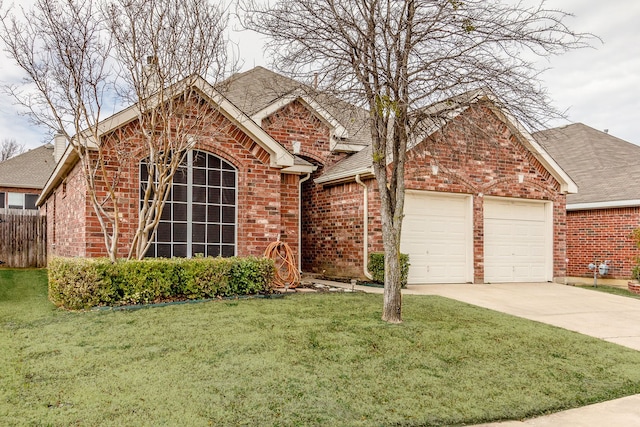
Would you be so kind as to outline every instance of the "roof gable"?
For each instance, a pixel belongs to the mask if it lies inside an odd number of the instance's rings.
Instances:
[[[427,115],[438,117],[423,135],[413,136],[412,141],[409,145],[409,150],[428,137],[443,128],[448,122],[464,112],[469,103],[487,102],[491,109],[507,126],[511,131],[554,178],[560,183],[562,193],[576,193],[578,189],[577,185],[571,178],[549,154],[515,118],[506,109],[502,108],[494,95],[486,90],[478,90],[463,94],[457,97],[438,103],[426,108]],[[316,180],[317,183],[328,183],[353,178],[358,174],[372,171],[371,150],[363,150],[329,168],[323,175]]]
[[[192,76],[177,83],[165,90],[166,95],[162,98],[157,95],[152,96],[148,101],[151,109],[161,104],[164,100],[176,97],[183,93],[189,88],[193,88],[206,100],[217,107],[220,113],[235,124],[238,128],[269,154],[270,163],[272,167],[281,168],[284,173],[302,173],[311,172],[313,168],[309,165],[303,165],[279,143],[274,139],[249,117],[203,78],[199,76]],[[52,176],[46,183],[41,198],[37,203],[41,203],[60,182],[78,160],[77,154],[71,145],[67,147]],[[98,135],[101,136],[138,119],[139,111],[137,105],[133,105],[101,121],[98,125]],[[97,143],[91,139],[91,133],[87,130],[79,135],[88,147],[97,149]]]

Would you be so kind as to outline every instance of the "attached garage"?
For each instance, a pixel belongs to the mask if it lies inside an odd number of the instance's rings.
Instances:
[[[440,283],[464,283],[473,281],[473,239],[472,216],[472,197],[467,195],[408,190],[405,197],[405,214],[401,242],[401,252],[409,254],[411,264],[408,281],[411,284]]]
[[[530,282],[551,281],[553,277],[553,229],[552,202],[530,201],[520,199],[494,198],[486,197],[484,203],[484,262],[485,282],[489,283],[510,282]]]

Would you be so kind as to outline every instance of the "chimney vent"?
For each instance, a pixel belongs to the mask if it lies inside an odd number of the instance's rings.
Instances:
[[[58,131],[54,136],[54,153],[53,151],[54,160],[57,164],[61,160],[66,148],[66,138],[62,131]]]

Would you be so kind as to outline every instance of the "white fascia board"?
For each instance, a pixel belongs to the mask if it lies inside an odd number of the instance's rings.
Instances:
[[[64,178],[77,162],[79,158],[75,149],[71,145],[67,145],[64,153],[54,170],[45,184],[36,202],[36,206],[41,206],[55,188]]]
[[[314,183],[319,184],[324,184],[338,182],[353,179],[355,179],[356,175],[366,176],[369,175],[373,175],[373,169],[370,167],[361,169],[348,171],[333,176],[329,178],[323,177],[322,176],[314,180]]]
[[[331,150],[334,150],[339,141],[344,140],[349,138],[349,134],[346,128],[325,109],[315,101],[301,92],[297,90],[283,96],[279,98],[274,102],[251,116],[252,120],[260,125],[262,120],[294,101],[299,100],[308,109],[312,112],[331,129]]]
[[[568,211],[599,209],[626,208],[624,207],[640,207],[640,199],[635,199],[633,200],[623,200],[603,202],[593,202],[583,203],[567,204],[566,209]]]
[[[298,175],[310,173],[314,172],[317,168],[317,166],[311,165],[296,165],[292,166],[281,169],[281,173],[292,174],[298,174]]]
[[[353,144],[348,144],[337,141],[336,140],[334,147],[334,151],[353,153],[358,152],[367,147],[363,145]]]

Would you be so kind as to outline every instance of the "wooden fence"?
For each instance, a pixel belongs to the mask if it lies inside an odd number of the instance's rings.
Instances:
[[[46,251],[46,217],[41,215],[35,215],[27,213],[0,213],[0,262],[2,267],[45,267],[47,262]]]

